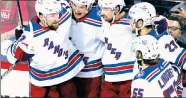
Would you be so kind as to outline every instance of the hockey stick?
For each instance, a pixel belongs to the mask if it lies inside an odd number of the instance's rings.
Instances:
[[[21,31],[23,28],[23,22],[21,10],[19,0],[16,0],[18,13],[19,18],[21,25]],[[16,64],[11,65],[7,71],[2,75],[1,74],[1,79],[3,79],[6,75],[12,71],[17,64],[18,63],[18,59],[15,63]]]
[[[19,18],[21,25],[21,29],[23,29],[23,22],[21,10],[19,0],[15,0],[17,1],[16,4],[17,2],[17,6]]]
[[[19,0],[16,0],[16,3],[17,3],[18,16],[19,16],[19,19],[21,24],[21,31],[23,29],[23,19],[22,19],[22,13],[21,14],[20,3],[19,3]],[[3,79],[8,73],[10,73],[14,68],[18,62],[18,60],[15,62],[15,64],[11,65],[9,68],[3,75],[1,75],[1,79]],[[15,32],[16,33],[16,32]],[[15,35],[16,35],[16,34]]]
[[[15,64],[11,65],[7,71],[4,71],[6,72],[2,75],[1,76],[1,80],[8,74],[12,71],[17,64],[18,63],[18,59]]]

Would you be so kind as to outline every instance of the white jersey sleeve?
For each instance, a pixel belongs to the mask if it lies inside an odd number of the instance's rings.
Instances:
[[[20,38],[12,43],[9,47],[7,53],[7,58],[10,63],[14,64],[17,60],[24,61],[28,60],[31,57],[35,54],[37,53],[35,48],[34,44],[31,44],[33,40],[33,33],[32,33],[26,29],[29,29],[30,31],[30,27],[29,25],[25,28],[24,32]]]
[[[158,41],[159,41],[161,58],[166,59],[164,60],[169,61],[176,64],[177,66],[182,68],[182,69],[186,70],[186,62],[185,64],[186,60],[186,50],[182,48],[177,44],[172,36],[168,35],[165,35],[161,37]]]
[[[101,28],[97,33],[96,31],[97,34],[96,39],[98,39],[103,42],[104,42],[105,39],[104,38],[103,27],[101,27]]]

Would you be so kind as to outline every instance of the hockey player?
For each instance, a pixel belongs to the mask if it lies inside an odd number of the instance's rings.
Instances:
[[[77,95],[78,97],[89,98],[94,98],[99,97],[100,93],[103,70],[101,59],[103,52],[105,49],[103,43],[103,42],[98,39],[96,39],[97,35],[101,29],[101,19],[98,15],[98,10],[94,7],[92,6],[95,1],[96,0],[71,0],[70,3],[70,4],[72,8],[73,17],[72,18],[72,23],[70,31],[70,38],[72,42],[80,52],[80,54],[83,54],[84,56],[84,62],[86,65],[84,69],[74,78],[74,81],[76,85],[77,91]]]
[[[102,89],[101,90],[101,97],[105,98],[106,97],[112,98],[125,97],[130,97],[131,80],[133,79],[133,67],[135,58],[134,57],[131,52],[131,48],[130,50],[132,40],[135,38],[135,34],[132,34],[132,28],[129,21],[129,17],[125,17],[128,15],[124,13],[123,17],[118,19],[118,16],[121,17],[120,14],[121,10],[125,5],[124,0],[98,0],[98,4],[101,10],[100,15],[102,18],[102,32],[100,35],[100,39],[105,42],[105,45],[106,49],[104,53],[102,58],[102,62],[104,66],[105,73],[104,74],[105,77]]]
[[[30,21],[28,26],[24,30],[24,32],[21,37],[10,46],[8,50],[7,57],[9,61],[13,64],[20,61],[29,61],[29,65],[30,83],[31,81],[30,90],[30,97],[62,97],[75,98],[76,96],[75,86],[71,79],[84,67],[83,63],[80,64],[82,60],[82,56],[78,54],[78,52],[69,40],[69,32],[71,24],[71,13],[61,6],[61,4],[54,0],[37,0],[36,3],[35,8],[37,15]]]
[[[157,24],[156,26],[155,22],[159,17],[156,16],[156,11],[154,7],[154,6],[149,3],[145,2],[141,2],[143,3],[140,3],[133,5],[129,11],[129,15],[133,18],[134,18],[136,25],[135,24],[136,30],[136,34],[140,35],[138,36],[145,35],[150,35],[156,38],[158,41],[160,45],[161,53],[160,53],[161,58],[165,59],[166,61],[170,61],[172,63],[177,64],[178,67],[186,61],[185,58],[185,49],[179,47],[172,36],[167,34],[166,28],[164,32],[163,33],[161,29],[162,34],[158,34],[156,30]],[[179,85],[178,87],[178,91],[179,95],[181,95],[182,91]],[[180,82],[180,81],[179,79],[177,82],[177,86]],[[165,23],[165,27],[167,27],[166,25]]]
[[[160,59],[160,53],[159,46],[158,42],[156,38],[150,35],[142,35],[135,39],[132,46],[132,51],[137,54],[136,55],[137,60],[138,64],[142,67],[142,69],[135,77],[132,83],[132,93],[131,97],[134,98],[141,97],[139,98],[146,97],[165,97],[163,98],[170,97],[178,97],[177,92],[176,86],[176,82],[178,77],[178,73],[174,71],[174,70],[171,64],[163,59]],[[183,64],[179,67],[186,69],[186,64]]]

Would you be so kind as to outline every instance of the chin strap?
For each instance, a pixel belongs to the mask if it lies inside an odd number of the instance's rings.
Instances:
[[[87,7],[86,13],[90,13],[89,12],[92,8],[92,4],[88,6]]]
[[[113,19],[111,23],[114,23],[115,19],[116,16],[114,14]]]
[[[111,23],[114,23],[116,16],[114,13],[114,9],[112,9],[112,14],[113,18]]]
[[[48,25],[46,21],[46,15],[44,15],[44,21],[42,21],[47,28],[48,26]]]
[[[119,15],[121,11],[121,8],[120,10],[115,16],[114,12],[114,8],[112,11],[112,13],[113,19],[111,23],[114,23],[115,20],[117,15]]]

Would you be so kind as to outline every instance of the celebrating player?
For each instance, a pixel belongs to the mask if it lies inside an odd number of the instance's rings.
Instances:
[[[103,52],[105,49],[103,43],[103,42],[96,38],[101,29],[101,19],[98,15],[98,10],[94,7],[93,6],[93,2],[94,4],[95,0],[71,0],[70,4],[71,4],[73,16],[73,18],[70,33],[70,38],[72,42],[80,52],[80,53],[84,55],[84,62],[86,65],[84,69],[74,78],[74,82],[75,82],[77,90],[77,96],[80,97],[86,98],[91,97],[99,97],[100,93],[102,76],[103,72],[103,68],[102,64],[101,59]]]
[[[105,44],[106,49],[104,53],[102,58],[102,62],[104,66],[105,74],[104,72],[105,77],[103,86],[101,92],[101,97],[105,98],[106,97],[113,97],[111,98],[120,97],[130,97],[131,83],[132,78],[133,80],[133,73],[134,61],[135,59],[130,50],[132,40],[136,37],[135,36],[132,32],[132,27],[131,27],[129,18],[126,12],[122,17],[121,17],[120,13],[125,5],[124,0],[98,0],[98,4],[100,8],[100,15],[102,18],[102,33],[100,34],[100,38]]]
[[[131,97],[133,98],[140,97],[178,97],[177,93],[176,84],[177,86],[176,82],[178,77],[178,73],[174,70],[170,62],[165,61],[164,59],[160,59],[160,53],[158,40],[154,37],[150,35],[144,35],[140,36],[134,40],[132,47],[133,52],[136,53],[136,56],[138,64],[142,67],[142,69],[135,77],[132,83],[132,93]],[[186,69],[186,66],[183,66],[181,67]]]
[[[80,64],[82,60],[82,56],[78,54],[78,52],[69,40],[69,31],[71,24],[71,14],[66,8],[62,7],[60,3],[54,0],[37,0],[36,3],[35,8],[37,15],[30,21],[28,26],[24,30],[24,32],[21,37],[10,46],[8,50],[7,57],[9,61],[13,64],[20,61],[29,61],[29,70],[31,85],[30,90],[30,97],[66,97],[75,98],[76,96],[75,86],[71,79],[84,67],[84,63]]]
[[[158,34],[158,29],[155,28],[159,26],[159,25],[164,26],[161,24],[155,24],[157,23],[156,20],[161,17],[156,16],[156,11],[155,7],[151,4],[146,2],[141,2],[143,3],[138,3],[132,6],[129,11],[129,15],[135,20],[136,25],[135,25],[137,33],[136,31],[136,34],[140,35],[138,36],[145,35],[150,35],[154,37],[158,40],[160,50],[160,58],[162,58],[165,60],[175,64],[179,67],[184,64],[185,64],[186,60],[186,56],[185,54],[186,50],[182,48],[179,47],[172,36],[170,35],[168,35],[168,33],[165,28],[164,32],[162,32],[164,30],[159,30],[161,31],[161,34]],[[180,96],[181,94],[181,92],[180,92],[182,88],[181,89],[178,85],[179,92],[178,92]],[[166,28],[167,26],[167,25],[164,21],[163,23]],[[177,82],[178,84],[180,80],[178,80]]]

